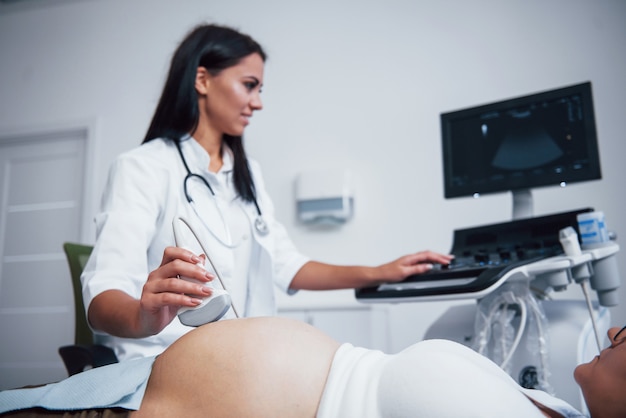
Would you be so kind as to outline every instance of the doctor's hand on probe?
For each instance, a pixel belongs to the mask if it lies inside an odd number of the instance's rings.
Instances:
[[[210,296],[212,292],[211,288],[201,284],[214,280],[214,276],[197,263],[204,261],[204,255],[198,256],[186,249],[178,247],[167,247],[164,251],[162,263],[158,268],[150,273],[142,291],[140,302],[141,323],[145,325],[145,331],[151,335],[157,334],[164,328],[177,316],[180,307],[195,307],[201,304],[203,298]],[[195,279],[200,283],[195,283],[185,280],[179,280],[180,276]]]
[[[195,279],[201,283],[205,283],[213,280],[214,276],[198,264],[205,257],[196,255],[190,251],[179,247],[168,247],[164,250],[162,262],[159,267],[150,272],[142,290],[141,298],[138,300],[119,290],[110,290],[99,295],[99,303],[90,305],[89,314],[90,321],[94,327],[128,338],[141,338],[157,334],[173,321],[181,307],[194,307],[200,305],[203,298],[210,296],[212,292],[209,287],[179,279],[179,275]],[[115,311],[115,315],[102,315],[98,309],[105,309],[110,313]]]
[[[312,290],[325,290],[355,288],[373,286],[388,282],[400,282],[409,276],[426,272],[432,268],[433,264],[448,265],[455,256],[429,251],[422,251],[403,256],[391,262],[374,267],[358,266],[340,266],[311,261],[305,264],[296,275],[291,284],[291,289]]]

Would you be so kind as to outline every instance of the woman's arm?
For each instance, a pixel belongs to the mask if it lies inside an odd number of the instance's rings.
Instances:
[[[448,264],[454,257],[429,251],[423,251],[401,257],[389,263],[374,267],[360,266],[341,266],[322,263],[314,261],[307,262],[297,273],[291,283],[290,288],[302,290],[328,290],[358,288],[378,285],[382,283],[400,281],[411,275],[423,273],[431,269],[433,263]]]

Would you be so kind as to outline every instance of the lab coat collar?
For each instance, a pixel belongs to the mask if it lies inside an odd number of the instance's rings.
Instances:
[[[224,142],[222,149],[222,153],[223,165],[220,171],[226,174],[230,174],[233,170],[234,162],[234,157],[231,149]]]
[[[183,152],[192,172],[198,172],[207,173],[210,162],[210,157],[208,153],[199,143],[196,139],[189,135],[181,138],[181,144],[183,147]],[[233,170],[234,162],[233,152],[227,144],[223,142],[222,147],[222,154],[223,164],[218,173],[230,174]]]

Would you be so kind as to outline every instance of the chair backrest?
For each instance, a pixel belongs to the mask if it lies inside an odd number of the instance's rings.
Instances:
[[[82,287],[80,277],[83,270],[92,251],[93,247],[81,244],[66,242],[63,246],[68,262],[71,275],[75,306],[75,344],[93,344],[93,334],[88,324],[85,312],[82,293]]]

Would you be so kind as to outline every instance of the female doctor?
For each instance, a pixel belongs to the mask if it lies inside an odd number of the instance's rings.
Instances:
[[[202,25],[190,32],[175,52],[160,100],[142,145],[118,157],[111,167],[96,222],[97,238],[92,254],[82,276],[84,299],[90,324],[95,331],[98,342],[113,347],[120,360],[159,354],[178,338],[192,329],[179,321],[177,313],[181,307],[194,308],[213,292],[202,284],[214,280],[214,275],[200,266],[198,252],[175,246],[172,224],[176,217],[185,218],[203,243],[232,298],[232,304],[239,316],[265,316],[275,314],[274,285],[289,293],[302,289],[315,290],[364,287],[383,282],[399,281],[410,275],[422,273],[431,267],[431,263],[449,264],[450,256],[427,251],[411,254],[377,267],[331,265],[313,261],[300,254],[277,221],[257,163],[245,156],[242,140],[243,132],[254,112],[263,108],[260,97],[266,55],[259,44],[248,36],[230,28],[216,25]],[[195,283],[178,278],[194,278]]]

